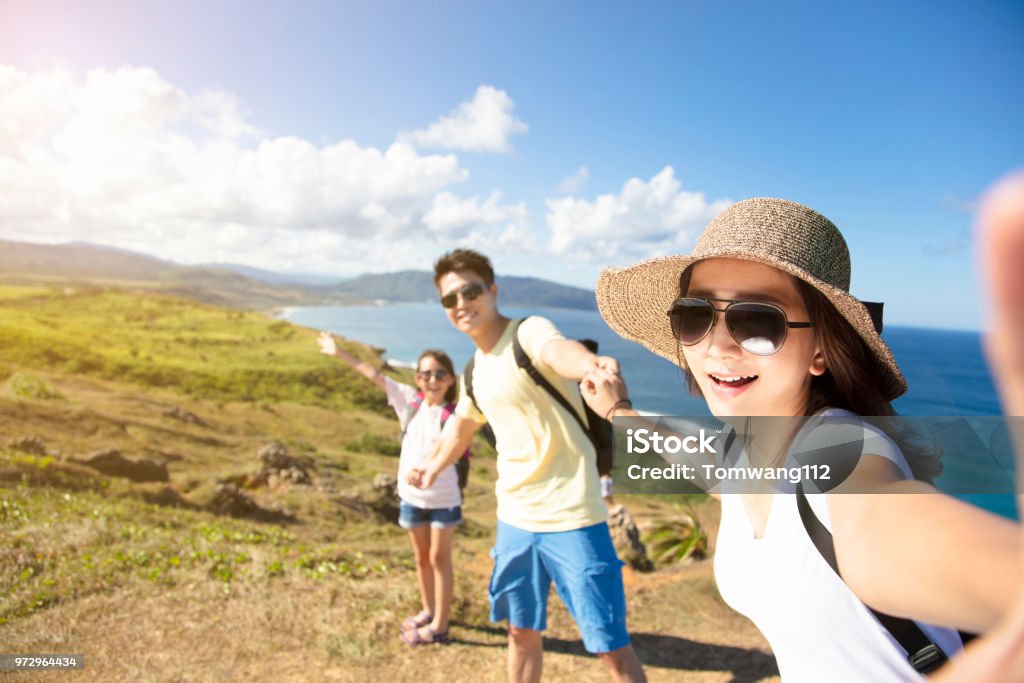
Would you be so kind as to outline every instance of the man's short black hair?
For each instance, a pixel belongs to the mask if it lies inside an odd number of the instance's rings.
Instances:
[[[488,286],[494,283],[494,272],[490,260],[482,254],[471,249],[455,249],[444,254],[434,264],[434,278],[435,286],[438,286],[439,280],[445,275],[452,272],[465,271],[472,272],[480,276]]]

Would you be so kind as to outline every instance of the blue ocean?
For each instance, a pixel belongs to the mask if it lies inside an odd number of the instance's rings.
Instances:
[[[961,416],[983,424],[976,429],[991,431],[1001,412],[995,388],[982,353],[980,333],[892,326],[885,329],[884,336],[908,382],[909,391],[894,404],[899,413],[906,416]],[[384,348],[386,357],[395,363],[414,364],[423,348],[440,348],[448,353],[459,370],[469,360],[475,348],[467,337],[453,328],[436,302],[338,307],[306,307],[289,309],[283,316],[292,322]],[[591,338],[599,343],[601,353],[618,358],[637,409],[665,415],[709,415],[704,400],[688,396],[681,369],[615,334],[595,311],[559,309],[530,310],[502,309],[509,318],[538,314],[549,318],[567,338]],[[1009,517],[1016,517],[1013,489],[1012,459],[1004,447],[999,456],[959,458],[955,452],[944,455],[945,473],[937,485],[974,504]],[[966,491],[1006,491],[1002,493],[962,493]]]

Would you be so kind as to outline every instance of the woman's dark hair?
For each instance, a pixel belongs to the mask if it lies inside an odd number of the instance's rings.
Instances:
[[[434,282],[436,287],[441,278],[449,272],[467,271],[472,272],[480,276],[488,286],[494,283],[494,272],[490,260],[479,252],[469,249],[456,249],[443,255],[434,263]]]
[[[844,409],[863,417],[879,417],[871,422],[883,431],[898,445],[916,479],[930,481],[941,473],[940,449],[935,443],[928,443],[894,410],[886,392],[889,386],[883,366],[867,344],[824,294],[804,281],[793,277],[814,327],[816,338],[825,358],[826,370],[822,375],[812,377],[809,397],[804,414],[809,416],[827,408]],[[687,295],[692,266],[680,275],[680,296]],[[686,367],[687,384],[691,392],[699,394],[699,388],[691,371]]]
[[[452,375],[453,380],[457,380],[457,376],[454,370],[453,364],[449,356],[443,351],[432,349],[426,349],[421,354],[417,362],[416,370],[419,371],[422,360],[428,357],[433,359]],[[456,401],[458,382],[454,381],[444,395],[444,401],[451,403]]]

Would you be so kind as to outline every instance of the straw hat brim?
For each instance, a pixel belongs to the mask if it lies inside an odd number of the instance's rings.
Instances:
[[[822,293],[851,325],[872,351],[886,376],[886,393],[890,401],[906,392],[907,384],[891,352],[876,330],[867,308],[848,292],[823,281],[790,262],[767,255],[724,249],[720,250],[708,249],[697,255],[678,255],[654,258],[623,268],[606,268],[601,272],[596,287],[596,297],[599,310],[606,323],[619,335],[684,368],[685,362],[670,328],[667,312],[678,295],[679,279],[684,270],[697,261],[712,258],[731,258],[757,262],[777,268],[809,284]]]

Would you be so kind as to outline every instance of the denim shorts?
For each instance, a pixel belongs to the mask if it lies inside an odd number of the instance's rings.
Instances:
[[[541,631],[546,628],[547,601],[552,581],[578,627],[586,650],[592,653],[611,652],[629,644],[630,640],[626,626],[626,606],[621,569],[623,562],[617,557],[606,522],[565,532],[529,532],[498,521],[496,542],[491,554],[495,562],[490,582],[491,621],[508,621],[510,626]]]
[[[462,519],[461,505],[449,508],[422,508],[414,506],[402,500],[399,506],[399,524],[402,528],[411,529],[419,527],[429,523],[432,528],[451,528],[461,523]]]

